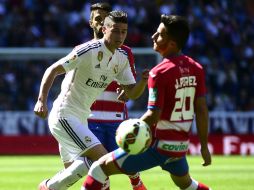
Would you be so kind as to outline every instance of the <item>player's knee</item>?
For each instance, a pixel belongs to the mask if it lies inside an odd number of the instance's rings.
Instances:
[[[100,144],[97,145],[92,148],[91,148],[82,155],[82,157],[88,157],[92,160],[95,161],[102,157],[103,156],[108,153],[106,149]]]
[[[76,166],[77,170],[77,173],[82,177],[86,175],[87,175],[87,173],[89,169],[90,168],[86,166],[84,159],[78,159],[76,160],[75,161]]]

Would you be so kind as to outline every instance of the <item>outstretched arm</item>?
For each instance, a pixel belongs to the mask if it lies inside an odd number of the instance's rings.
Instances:
[[[144,70],[142,73],[142,75],[141,80],[136,83],[137,84],[125,85],[121,85],[121,86],[123,89],[126,95],[129,99],[134,99],[132,100],[136,99],[142,95],[147,85],[147,81],[149,76],[149,70]]]
[[[195,102],[194,107],[195,107],[196,121],[197,130],[201,146],[201,154],[204,161],[203,166],[207,166],[211,164],[211,155],[208,148],[208,119],[208,110],[205,97],[198,97]]]
[[[56,62],[47,69],[44,74],[41,82],[40,89],[37,102],[36,103],[34,109],[34,113],[40,117],[42,118],[46,118],[48,114],[47,101],[48,94],[54,80],[57,75],[65,73],[65,71],[62,65],[58,62]]]

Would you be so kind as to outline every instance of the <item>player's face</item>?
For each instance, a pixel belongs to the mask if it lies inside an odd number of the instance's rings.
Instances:
[[[93,14],[93,15],[90,21],[90,26],[94,31],[95,34],[97,38],[102,38],[103,36],[102,28],[105,17],[108,15],[108,12],[104,10],[98,9],[99,10],[94,10],[92,14]]]
[[[104,26],[103,29],[105,42],[108,46],[109,49],[113,51],[117,48],[118,48],[123,45],[123,44],[125,40],[127,35],[128,25],[125,23],[112,23],[112,25],[110,26]]]
[[[168,35],[164,24],[162,22],[157,29],[157,31],[152,35],[153,45],[153,49],[158,52],[163,56],[165,56],[171,54],[172,45],[171,40],[170,40]]]

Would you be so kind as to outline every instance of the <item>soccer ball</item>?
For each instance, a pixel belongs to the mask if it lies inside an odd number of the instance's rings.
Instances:
[[[139,119],[130,119],[123,121],[119,126],[116,132],[116,137],[115,137],[117,145],[129,154],[136,155],[134,154],[139,154],[147,150],[147,149],[150,145],[152,141],[152,137],[151,133],[150,128],[145,122]]]

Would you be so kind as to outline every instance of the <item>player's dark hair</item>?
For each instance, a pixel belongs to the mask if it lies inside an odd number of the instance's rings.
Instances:
[[[165,26],[167,31],[167,33],[172,40],[175,41],[179,49],[182,49],[185,45],[189,37],[190,30],[188,22],[184,17],[176,15],[167,15],[163,14],[162,16],[161,14],[161,24],[162,22]]]
[[[128,14],[122,11],[111,11],[107,17],[108,18],[115,23],[128,23],[127,15]]]
[[[112,11],[112,9],[111,5],[105,2],[99,2],[101,3],[96,3],[92,5],[91,4],[90,11],[92,11],[100,9],[108,12]]]

